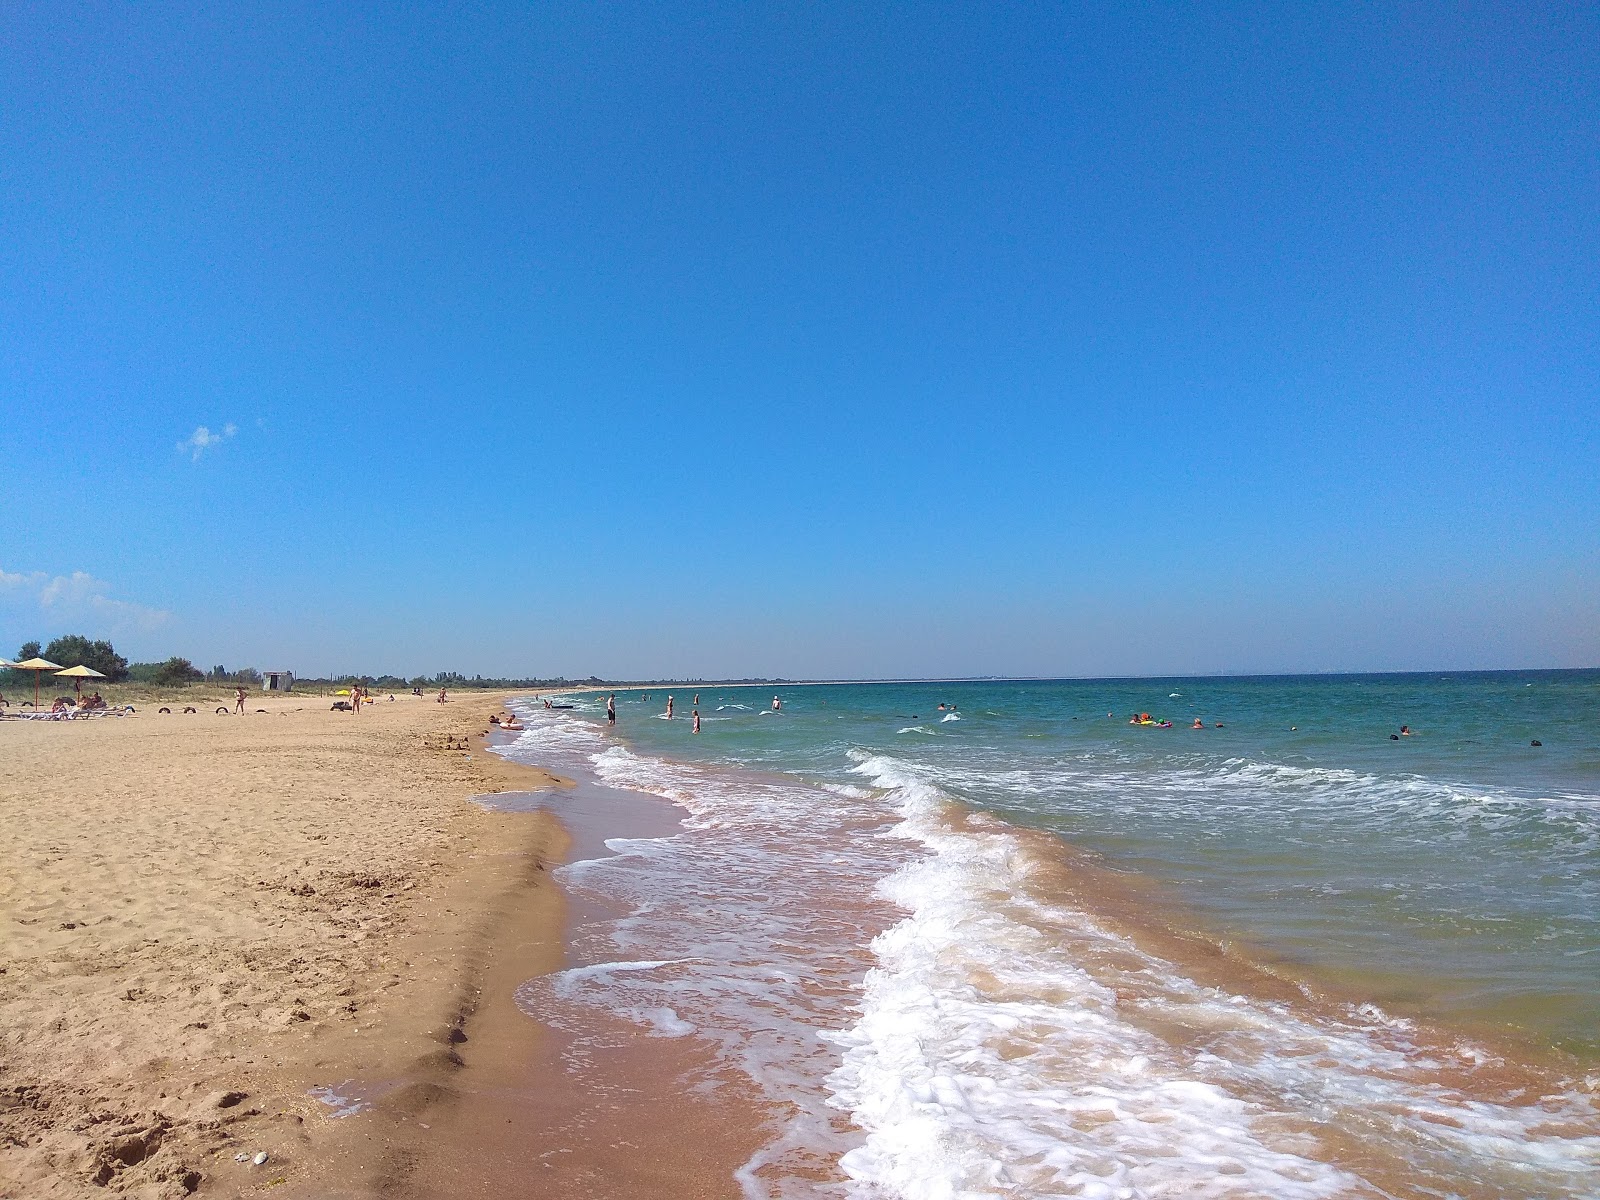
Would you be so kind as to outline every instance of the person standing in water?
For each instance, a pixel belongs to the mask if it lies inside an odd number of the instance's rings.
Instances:
[[[608,723],[614,724],[616,719],[615,694],[608,695],[606,710]]]
[[[692,733],[699,734],[701,730],[701,718],[697,708],[693,710],[693,724]]]
[[[782,710],[782,704],[781,699],[777,696],[775,696],[772,703],[772,711],[779,712]]]
[[[665,714],[668,719],[672,719],[674,710],[674,700],[673,696],[669,694],[667,701]]]

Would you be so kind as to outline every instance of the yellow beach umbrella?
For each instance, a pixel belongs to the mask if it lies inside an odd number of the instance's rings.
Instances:
[[[37,710],[39,700],[39,675],[45,671],[58,671],[62,669],[60,664],[56,664],[42,658],[37,657],[24,661],[10,664],[15,669],[34,672],[36,696],[34,706]]]
[[[104,674],[80,664],[74,667],[56,671],[55,674],[59,677],[70,677],[74,679],[75,693],[81,696],[81,680],[87,678],[107,678]]]

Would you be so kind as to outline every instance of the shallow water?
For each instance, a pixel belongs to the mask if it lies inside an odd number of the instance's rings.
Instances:
[[[658,720],[667,691],[618,695],[620,732],[603,729],[601,695],[562,715],[525,705],[529,727],[509,753],[671,799],[684,810],[684,828],[563,869],[563,884],[620,906],[571,971],[528,984],[529,1007],[576,1028],[598,1013],[626,1015],[632,1036],[702,1039],[721,1067],[768,1096],[769,1143],[740,1177],[747,1195],[1593,1196],[1600,1173],[1593,1032],[1600,1023],[1600,755],[1594,734],[1600,675],[1576,672],[1478,676],[832,686],[783,689],[781,714],[755,689],[701,688],[702,735],[689,733],[694,690],[674,691],[677,719]],[[1129,726],[1143,710],[1175,727]]]

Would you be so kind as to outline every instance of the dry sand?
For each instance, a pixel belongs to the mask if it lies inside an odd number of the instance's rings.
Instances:
[[[0,721],[0,845],[0,1197],[20,1197],[371,1194],[402,1192],[414,1156],[373,1131],[420,1120],[448,1102],[485,986],[548,969],[560,959],[561,900],[544,867],[562,856],[564,832],[544,813],[488,813],[469,800],[474,793],[559,786],[553,777],[459,746],[481,730],[502,696],[462,695],[446,706],[405,694],[351,717],[312,695],[250,699],[248,716],[157,714],[66,723]],[[380,1121],[334,1121],[308,1088],[352,1079],[400,1081],[380,1102]],[[531,1042],[539,1035],[531,1021],[501,1038]]]

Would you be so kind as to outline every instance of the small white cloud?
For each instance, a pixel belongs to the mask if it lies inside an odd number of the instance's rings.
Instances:
[[[9,573],[0,568],[0,591],[11,592],[36,589],[48,579],[44,572]]]
[[[230,422],[224,426],[220,432],[212,432],[208,426],[199,424],[191,436],[177,444],[177,450],[190,453],[192,461],[197,461],[203,452],[235,436],[238,431],[236,425]]]
[[[126,629],[151,630],[171,619],[171,613],[111,597],[109,584],[81,571],[53,577],[42,571],[8,572],[0,567],[0,594],[35,598],[40,609],[54,617],[63,619],[90,618],[114,630]]]

